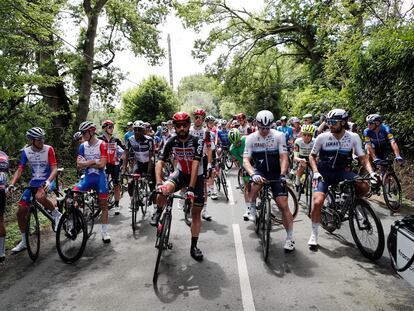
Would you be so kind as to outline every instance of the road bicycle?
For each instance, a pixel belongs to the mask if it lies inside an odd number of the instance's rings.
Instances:
[[[220,192],[220,191],[222,187],[223,191],[227,202],[229,200],[228,193],[227,177],[225,171],[225,165],[223,161],[224,157],[221,157],[217,159],[217,163],[216,167],[217,173],[215,179],[215,183],[218,191]]]
[[[355,188],[357,183],[369,180],[368,178],[359,178],[354,180],[345,180],[336,185],[332,185],[328,189],[324,203],[321,210],[321,224],[324,229],[331,233],[340,228],[343,222],[348,221],[351,233],[355,243],[358,248],[364,256],[371,260],[375,260],[380,259],[384,250],[385,240],[383,227],[381,222],[371,207],[368,201],[362,198],[356,197],[356,192]]]
[[[307,165],[303,175],[302,176],[301,181],[299,186],[295,186],[297,197],[298,202],[300,202],[300,199],[304,197],[305,206],[306,212],[309,218],[310,217],[312,201],[312,186],[313,174],[311,168],[310,170],[309,162],[307,162]]]

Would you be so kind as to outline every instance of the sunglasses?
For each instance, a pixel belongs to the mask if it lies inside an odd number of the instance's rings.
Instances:
[[[339,122],[341,121],[339,120],[331,119],[327,119],[329,120],[326,120],[326,123],[331,126],[335,125]]]
[[[183,128],[187,128],[189,124],[190,123],[183,122],[185,123],[176,123],[175,126],[177,129]]]
[[[88,133],[88,130],[83,130],[85,131],[81,131],[81,135],[86,135],[84,134]]]
[[[376,123],[374,122],[367,122],[369,126],[370,125],[374,125]]]
[[[270,130],[272,128],[270,127],[259,127],[259,130],[263,130],[262,131],[266,130]]]
[[[194,118],[196,119],[194,120],[203,119],[205,118],[202,116],[195,116]]]

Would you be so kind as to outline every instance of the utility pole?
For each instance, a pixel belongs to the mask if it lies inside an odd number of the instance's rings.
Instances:
[[[168,34],[167,39],[168,45],[168,49],[169,67],[169,72],[170,84],[173,89],[173,77],[172,62],[171,45],[170,34]]]

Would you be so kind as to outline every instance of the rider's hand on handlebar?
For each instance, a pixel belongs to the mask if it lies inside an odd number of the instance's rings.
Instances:
[[[194,189],[192,187],[188,187],[184,195],[185,195],[186,199],[193,200],[194,200],[195,196],[194,193]]]
[[[168,195],[167,186],[163,184],[158,184],[156,190],[158,191],[156,192],[160,192],[164,195]]]
[[[379,174],[378,174],[375,172],[371,172],[370,175],[370,182],[373,184],[377,184],[378,181],[380,177]]]
[[[261,175],[255,174],[252,177],[252,181],[255,183],[260,184],[264,182],[265,180]]]
[[[280,179],[281,183],[285,184],[287,182],[288,178],[287,179],[286,175],[280,175]]]
[[[373,160],[373,164],[378,165],[380,164],[382,160],[378,158],[376,158]]]
[[[323,176],[318,172],[317,172],[313,174],[313,180],[315,181],[319,181],[317,180],[323,181]]]
[[[51,182],[48,180],[47,179],[43,186],[43,188],[45,191],[46,192],[50,191],[51,187]]]

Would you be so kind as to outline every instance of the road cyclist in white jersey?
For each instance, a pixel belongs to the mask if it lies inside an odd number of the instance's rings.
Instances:
[[[282,221],[287,233],[287,236],[284,247],[285,251],[289,252],[295,250],[295,243],[293,237],[293,217],[288,206],[288,200],[286,184],[286,176],[288,168],[288,156],[285,135],[271,128],[274,118],[272,113],[267,110],[262,110],[257,114],[256,118],[258,125],[258,131],[251,134],[246,138],[243,162],[244,168],[251,177],[253,182],[251,189],[251,204],[250,208],[251,220],[254,221],[256,216],[256,199],[259,191],[266,180],[273,180],[270,184],[273,196],[279,209],[282,214]]]
[[[38,188],[34,198],[50,212],[54,220],[56,229],[60,219],[61,214],[52,201],[47,198],[47,194],[52,191],[55,186],[54,181],[57,174],[57,163],[55,153],[53,147],[48,145],[44,144],[45,137],[45,133],[43,129],[39,127],[30,128],[26,133],[26,137],[32,144],[22,150],[21,158],[18,169],[15,173],[13,178],[9,186],[9,191],[13,191],[15,184],[21,176],[28,162],[31,168],[32,177],[29,183],[30,187]],[[26,225],[26,218],[31,200],[32,193],[32,189],[26,189],[23,193],[19,202],[19,208],[17,211],[17,219],[22,238],[21,242],[17,246],[12,249],[12,252],[19,252],[27,248],[25,235]]]
[[[207,116],[205,120],[206,124],[206,128],[205,129],[207,135],[207,131],[210,135],[211,146],[212,158],[212,166],[215,167],[216,159],[217,156],[216,152],[216,148],[217,130],[215,126],[215,124],[216,120],[214,116],[210,115],[208,116]],[[218,198],[217,189],[215,184],[216,170],[212,169],[208,179],[207,180],[207,190],[208,194],[212,200],[217,200]]]
[[[211,139],[210,133],[203,126],[204,121],[206,116],[204,109],[198,108],[193,112],[194,123],[190,128],[190,134],[204,141],[202,163],[199,164],[203,166],[204,186],[204,196],[205,196],[203,209],[201,215],[204,220],[211,221],[212,217],[208,214],[207,209],[207,181],[211,175],[212,171],[212,150],[214,143]]]
[[[333,109],[327,115],[326,123],[329,127],[330,131],[318,135],[315,141],[314,146],[309,157],[309,163],[313,172],[313,206],[311,214],[312,226],[312,230],[308,245],[312,248],[317,248],[318,244],[318,230],[321,219],[321,209],[325,199],[328,188],[331,184],[336,184],[344,180],[351,180],[355,179],[359,176],[352,172],[350,168],[353,152],[357,156],[360,162],[370,174],[373,181],[377,180],[378,176],[373,170],[367,156],[366,156],[362,147],[362,141],[358,134],[348,131],[348,115],[346,111],[342,109]],[[369,190],[369,186],[367,182],[356,183],[356,193],[359,197],[365,195]]]

